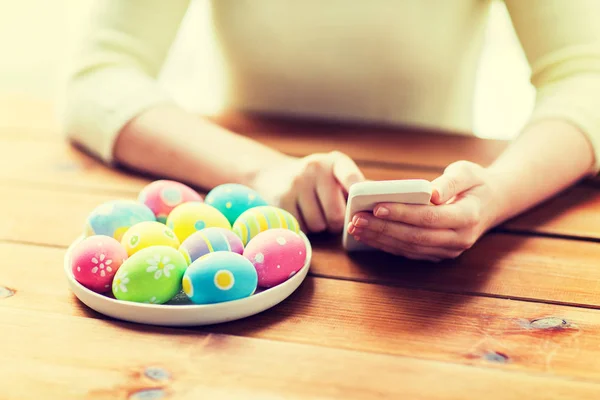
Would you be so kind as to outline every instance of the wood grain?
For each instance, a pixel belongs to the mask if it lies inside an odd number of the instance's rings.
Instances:
[[[271,310],[241,321],[205,328],[189,329],[196,332],[228,333],[232,335],[315,345],[325,347],[404,356],[504,369],[537,372],[588,379],[600,380],[600,311],[555,305],[433,292],[399,287],[313,277],[309,277],[291,297]],[[50,316],[55,314],[97,318],[98,314],[91,312],[69,293],[62,269],[63,250],[3,243],[0,248],[5,268],[0,284],[11,289],[15,294],[0,301],[0,308],[35,311]],[[31,266],[46,266],[45,270],[36,267],[36,274],[23,273],[23,259]]]
[[[377,125],[345,122],[336,122],[239,113],[230,113],[214,117],[213,121],[226,128],[267,144],[290,154],[299,155],[336,150],[342,151],[357,160],[376,161],[393,164],[401,163],[416,166],[443,168],[455,161],[463,159],[487,165],[493,161],[506,147],[509,142],[501,140],[480,139],[466,133],[437,131],[433,129],[410,127],[389,127]]]
[[[546,238],[532,238],[502,234],[488,234],[479,243],[457,260],[444,262],[439,265],[424,263],[415,263],[383,254],[371,254],[352,257],[340,250],[340,236],[311,236],[315,252],[312,272],[317,275],[362,281],[388,283],[408,287],[424,287],[433,290],[457,293],[467,293],[555,302],[596,307],[600,306],[600,294],[597,289],[597,283],[600,279],[600,270],[597,266],[600,255],[600,246],[594,243]],[[84,219],[95,207],[103,202],[118,198],[135,199],[135,194],[113,196],[86,192],[65,192],[27,187],[7,187],[0,184],[0,190],[7,190],[10,196],[0,196],[0,208],[9,210],[0,226],[0,239],[5,240],[51,246],[66,247],[83,232]]]
[[[459,159],[466,159],[484,164],[488,164],[495,159],[506,146],[508,142],[499,140],[479,139],[463,132],[457,135],[432,129],[409,127],[389,127],[367,124],[347,123],[236,113],[230,113],[212,117],[213,121],[229,129],[268,144],[289,154],[304,155],[314,152],[337,150],[345,152],[357,160],[372,160],[395,164],[400,163],[431,167],[444,167],[450,163]],[[0,138],[30,138],[56,140],[63,138],[54,104],[49,102],[16,95],[0,97]],[[365,135],[369,135],[369,140],[365,140]]]
[[[17,94],[0,95],[0,138],[14,140],[34,138],[38,140],[55,140],[60,137],[60,126],[55,107],[48,101],[30,96]]]
[[[148,183],[157,177],[149,177],[128,171],[108,167],[81,151],[59,141],[51,141],[43,142],[31,140],[12,141],[0,140],[0,181],[22,184],[41,185],[52,187],[59,186],[63,189],[81,189],[114,193],[136,194]],[[361,167],[367,179],[379,180],[419,178],[431,180],[438,176],[438,172],[416,168],[377,167],[363,164]]]
[[[435,264],[430,264],[408,260],[381,253],[367,253],[347,256],[343,252],[339,239],[323,236],[312,239],[314,255],[311,272],[317,276],[339,278],[456,293],[486,295],[516,299],[524,299],[600,308],[600,294],[599,290],[600,270],[597,263],[600,258],[600,245],[579,241],[520,236],[500,233],[492,233],[483,237],[480,242],[456,260],[450,260]]]
[[[590,185],[580,185],[569,189],[559,196],[557,196],[510,221],[503,225],[505,229],[517,232],[529,232],[533,231],[546,234],[562,236],[570,236],[578,238],[585,238],[600,239],[600,190]]]
[[[115,196],[135,196],[152,178],[107,167],[94,159],[64,143],[59,142],[19,141],[5,141],[0,141],[0,182],[21,185],[36,185],[64,191],[84,190],[93,191]],[[549,234],[582,238],[600,238],[600,218],[597,211],[600,207],[600,192],[596,187],[588,185],[580,185],[564,192],[553,199],[503,225],[502,229],[521,232]],[[439,172],[417,168],[362,165],[366,178],[376,180],[399,179],[411,179],[415,178],[433,180],[438,176]]]
[[[6,399],[37,399],[58,393],[63,400],[84,398],[93,400],[123,398],[147,390],[162,391],[164,398],[177,399],[217,398],[236,399],[398,399],[511,399],[594,399],[600,389],[598,384],[423,360],[374,354],[216,334],[170,329],[155,329],[120,323],[114,323],[0,307],[0,339],[3,344],[3,362],[0,367],[3,378],[2,393]]]

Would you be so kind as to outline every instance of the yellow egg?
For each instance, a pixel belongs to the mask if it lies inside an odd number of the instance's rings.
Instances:
[[[129,256],[143,249],[153,246],[168,246],[176,249],[180,246],[180,242],[176,235],[170,228],[159,222],[155,221],[148,221],[135,224],[125,232],[122,238],[121,243],[127,252]]]
[[[286,210],[273,206],[260,206],[249,209],[241,214],[235,222],[232,230],[241,238],[244,246],[254,237],[260,233],[269,229],[278,228],[288,229],[296,233],[300,232],[299,224],[295,217]]]
[[[172,229],[175,234],[178,238],[181,243],[195,232],[210,227],[217,227],[231,230],[231,225],[226,217],[216,208],[205,203],[195,202],[188,202],[180,205],[174,208],[169,215],[167,219],[167,226]]]

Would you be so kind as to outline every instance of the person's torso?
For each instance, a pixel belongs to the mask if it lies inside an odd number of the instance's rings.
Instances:
[[[324,117],[364,120],[391,123],[430,125],[459,130],[468,130],[471,124],[472,94],[489,4],[487,0],[356,0],[217,0],[212,3],[212,15],[215,32],[226,66],[229,106],[242,109]]]

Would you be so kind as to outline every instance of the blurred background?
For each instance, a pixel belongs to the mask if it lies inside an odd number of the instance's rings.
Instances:
[[[14,94],[54,101],[59,92],[70,61],[70,55],[77,43],[79,30],[86,21],[92,0],[0,0],[0,94]],[[533,105],[534,93],[529,81],[529,69],[502,1],[494,0],[487,29],[486,46],[480,66],[476,93],[474,129],[477,136],[492,138],[508,139],[515,135],[526,119]],[[208,27],[208,13],[191,12],[186,19],[160,80],[182,104],[191,109],[210,112],[219,109],[219,76]],[[197,9],[206,8],[209,2],[197,0],[191,6]],[[186,62],[176,62],[185,56]],[[198,35],[204,39],[198,42]]]

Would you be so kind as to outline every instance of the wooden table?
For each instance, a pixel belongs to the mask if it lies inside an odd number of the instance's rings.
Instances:
[[[340,248],[338,237],[313,237],[314,256],[310,275],[297,292],[277,307],[246,320],[211,327],[179,329],[159,328],[114,321],[88,309],[69,292],[61,265],[66,248],[81,231],[84,218],[98,203],[115,198],[133,198],[148,179],[110,170],[63,142],[49,104],[24,98],[10,97],[0,100],[0,203],[3,216],[0,226],[0,344],[0,399],[316,399],[600,399],[600,245],[600,193],[596,181],[584,182],[543,205],[493,231],[459,259],[437,265],[411,262],[385,255],[350,258]],[[448,163],[460,158],[487,164],[507,146],[504,142],[405,130],[290,121],[237,115],[219,120],[225,125],[295,155],[338,149],[358,159],[368,178],[435,178]]]

